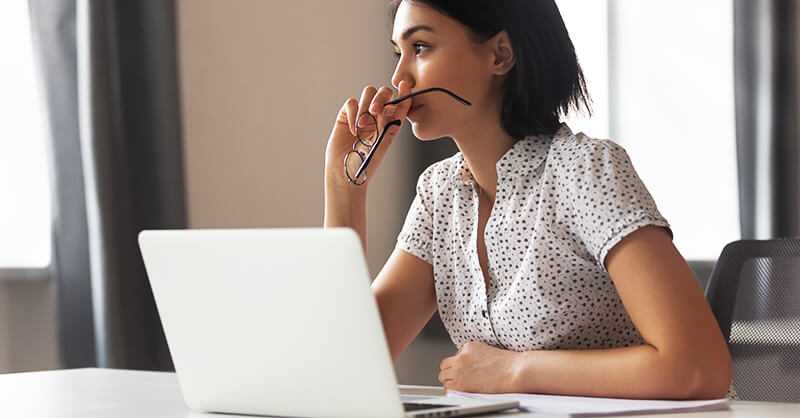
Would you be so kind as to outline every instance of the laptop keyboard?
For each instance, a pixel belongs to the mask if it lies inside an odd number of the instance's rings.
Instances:
[[[427,409],[439,409],[451,407],[454,405],[439,405],[433,404],[411,403],[405,403],[404,401],[403,406],[405,411],[415,411]]]

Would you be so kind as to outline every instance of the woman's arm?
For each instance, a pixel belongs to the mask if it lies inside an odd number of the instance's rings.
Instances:
[[[642,346],[612,349],[533,351],[519,353],[502,350],[479,343],[468,343],[457,354],[442,361],[440,379],[447,389],[477,392],[505,392],[658,399],[700,399],[724,397],[731,380],[731,360],[726,344],[716,321],[690,269],[671,241],[665,230],[659,227],[645,227],[631,234],[614,247],[606,258],[606,266],[627,311],[646,343]]]
[[[356,232],[360,239],[365,257],[367,252],[367,231],[366,224],[367,220],[366,207],[366,188],[361,189],[347,184],[343,184],[332,179],[333,175],[326,174],[325,178],[323,227],[327,228],[340,227],[348,227],[352,229]],[[335,175],[341,175],[339,172]]]
[[[647,344],[642,346],[604,350],[536,351],[524,353],[519,357],[516,382],[521,392],[576,394],[613,397],[642,398],[699,399],[724,397],[731,381],[731,361],[729,351],[716,321],[689,267],[672,243],[666,231],[659,227],[645,227],[628,236],[612,249],[606,259],[606,266],[629,315]]]
[[[393,361],[397,360],[400,355],[419,333],[434,314],[437,308],[432,265],[400,249],[395,249],[374,281],[372,287],[378,306],[387,341]]]

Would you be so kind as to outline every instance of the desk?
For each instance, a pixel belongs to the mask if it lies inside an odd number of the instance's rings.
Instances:
[[[54,371],[20,373],[0,375],[0,417],[51,418],[59,417],[104,418],[174,418],[179,417],[206,418],[219,418],[223,417],[242,418],[241,415],[204,414],[191,412],[183,403],[176,377],[173,373],[99,369],[75,369]],[[800,404],[748,402],[733,402],[729,411],[682,414],[656,415],[668,418],[793,418],[800,417]],[[544,417],[540,415],[519,413],[490,415],[505,418]]]

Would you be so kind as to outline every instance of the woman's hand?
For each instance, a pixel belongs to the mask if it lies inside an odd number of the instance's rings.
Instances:
[[[456,355],[443,359],[440,366],[439,380],[447,390],[454,390],[463,392],[484,393],[515,393],[516,361],[521,353],[499,349],[482,342],[470,342],[463,345]]]
[[[413,99],[406,100],[396,105],[384,106],[392,98],[411,93],[411,87],[409,81],[402,81],[399,85],[398,93],[395,97],[393,89],[385,86],[378,89],[372,86],[365,87],[359,100],[353,97],[347,99],[339,111],[327,144],[325,165],[326,181],[332,181],[337,185],[348,184],[344,174],[344,159],[347,153],[352,150],[353,144],[356,140],[356,125],[358,116],[365,112],[372,114],[377,120],[378,128],[382,129],[388,122],[399,119],[402,123],[412,105]],[[377,171],[394,138],[402,126],[392,126],[384,137],[383,141],[371,161],[367,170],[367,180],[361,187],[366,187]]]

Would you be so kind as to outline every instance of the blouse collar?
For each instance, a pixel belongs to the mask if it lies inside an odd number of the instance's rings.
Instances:
[[[496,166],[498,181],[507,177],[522,177],[539,167],[546,157],[553,139],[572,135],[572,130],[563,122],[554,135],[534,135],[528,136],[514,143],[510,149],[497,161]],[[461,152],[457,152],[456,156],[455,175],[460,184],[469,185],[474,183],[473,177]]]

